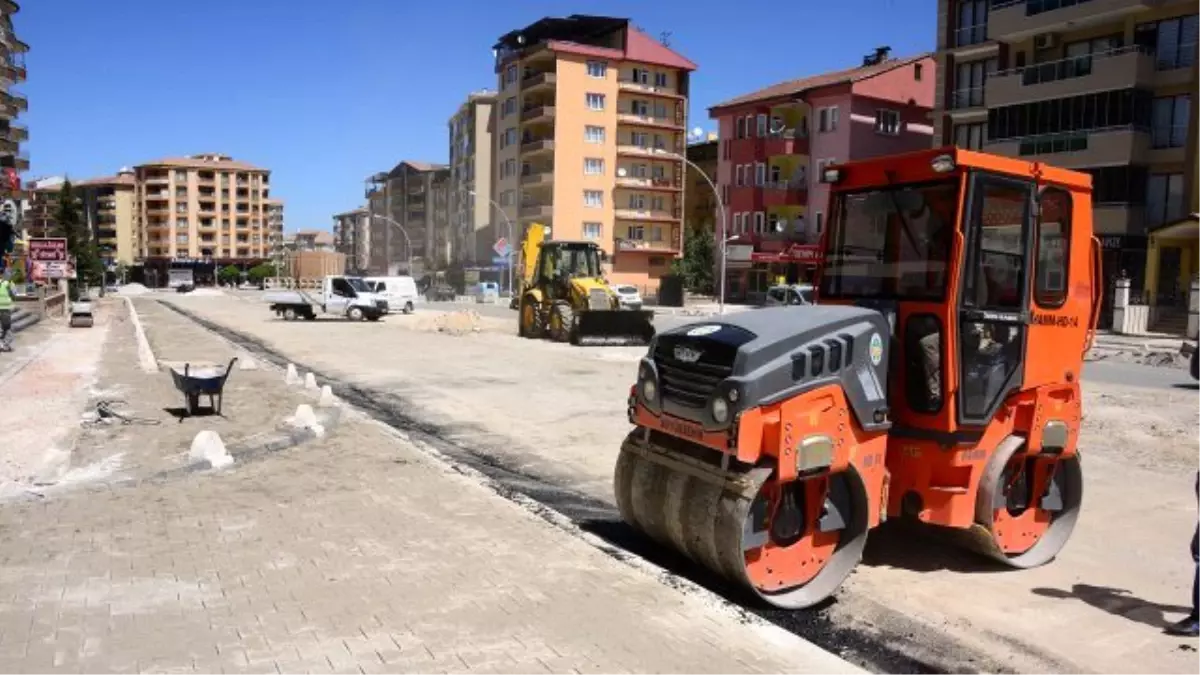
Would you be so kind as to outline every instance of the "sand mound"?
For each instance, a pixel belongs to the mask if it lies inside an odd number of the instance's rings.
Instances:
[[[150,292],[150,289],[139,283],[130,283],[119,287],[118,292],[122,295],[136,296],[145,294]]]
[[[473,310],[462,310],[443,313],[433,316],[425,315],[418,322],[416,328],[421,331],[428,332],[436,332],[459,336],[480,331],[482,327],[482,320],[479,314]]]

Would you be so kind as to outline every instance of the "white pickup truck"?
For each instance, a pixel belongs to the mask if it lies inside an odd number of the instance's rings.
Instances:
[[[313,320],[320,314],[337,317],[343,317],[355,321],[364,320],[377,321],[387,313],[387,302],[370,291],[361,277],[328,276],[323,279],[320,291],[285,290],[266,293],[264,300],[276,315],[286,320],[306,319]]]

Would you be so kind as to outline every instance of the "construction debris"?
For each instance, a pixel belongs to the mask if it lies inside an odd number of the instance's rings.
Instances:
[[[443,313],[439,315],[423,317],[417,324],[416,328],[421,331],[443,333],[458,336],[480,332],[482,328],[483,322],[478,312],[471,310],[461,310]]]

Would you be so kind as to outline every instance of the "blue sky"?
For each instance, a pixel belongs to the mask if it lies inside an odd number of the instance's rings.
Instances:
[[[19,87],[31,102],[21,121],[30,127],[31,177],[64,174],[80,178],[114,173],[120,167],[160,157],[218,151],[272,169],[272,194],[287,201],[286,229],[330,228],[332,214],[360,205],[364,177],[404,159],[446,161],[448,118],[469,91],[495,86],[491,49],[497,36],[547,15],[592,14],[630,17],[652,36],[670,30],[672,46],[700,66],[693,78],[691,126],[713,127],[705,109],[713,103],[779,81],[854,65],[878,45],[891,45],[895,56],[933,50],[937,0],[794,0],[790,3],[571,1],[540,0],[435,2],[400,0],[109,0],[26,0],[14,20],[16,31],[32,47],[27,59],[29,79]]]

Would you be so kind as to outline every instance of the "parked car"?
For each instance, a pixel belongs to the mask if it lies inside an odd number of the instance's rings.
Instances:
[[[807,284],[793,284],[791,285],[777,285],[768,289],[764,303],[767,306],[792,305],[814,305],[814,288]]]
[[[1190,368],[1191,376],[1195,379],[1200,380],[1200,352],[1200,348],[1197,344],[1186,341],[1182,343],[1180,353],[1186,356],[1190,356]]]
[[[448,284],[442,283],[437,283],[430,286],[426,291],[426,299],[430,301],[453,301],[457,296],[455,289]]]
[[[640,310],[643,305],[643,300],[637,288],[631,285],[617,284],[615,285],[610,285],[610,287],[618,297],[621,308],[629,310]]]

